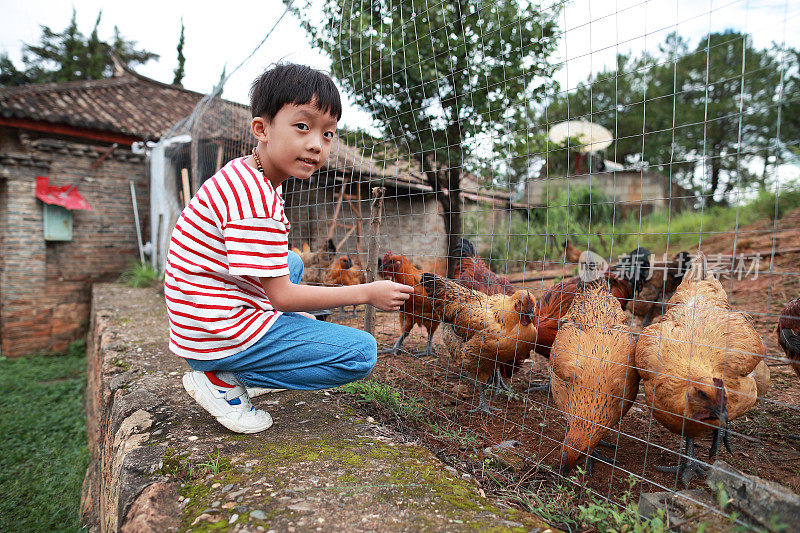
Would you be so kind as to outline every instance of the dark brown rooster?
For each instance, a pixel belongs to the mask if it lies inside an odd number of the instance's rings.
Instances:
[[[487,295],[502,294],[510,295],[515,293],[519,288],[513,286],[507,279],[492,272],[479,255],[475,246],[471,241],[462,237],[451,251],[451,256],[456,262],[453,279],[465,287],[482,292]]]
[[[411,353],[415,356],[432,354],[432,338],[440,322],[434,317],[432,305],[420,284],[422,272],[413,266],[410,260],[402,255],[393,253],[389,250],[379,262],[379,270],[382,276],[395,282],[414,287],[414,291],[409,299],[404,303],[399,312],[399,318],[401,326],[401,334],[391,349],[379,352],[397,355],[404,340],[408,336],[415,324],[426,329],[428,334],[427,345],[425,351]]]
[[[797,298],[787,303],[780,316],[777,328],[778,341],[785,353],[792,367],[798,376],[800,376],[800,298]]]
[[[543,293],[538,300],[535,324],[537,331],[537,338],[534,350],[539,354],[548,358],[559,327],[559,321],[566,313],[573,301],[580,278],[576,276],[558,283]],[[651,253],[645,248],[637,248],[627,255],[622,257],[615,268],[603,274],[608,281],[610,293],[618,299],[623,311],[627,304],[642,288],[649,273],[650,263],[649,258]],[[527,392],[549,390],[549,384],[530,386]]]

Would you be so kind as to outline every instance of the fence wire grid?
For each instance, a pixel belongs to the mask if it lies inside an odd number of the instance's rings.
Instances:
[[[311,40],[332,57],[332,74],[345,96],[373,117],[370,125],[350,126],[345,115],[326,165],[308,181],[288,180],[283,192],[292,226],[290,244],[305,260],[305,283],[339,285],[385,278],[415,286],[415,294],[398,314],[378,311],[373,320],[364,306],[331,312],[329,319],[373,332],[381,351],[371,379],[346,389],[371,400],[372,415],[427,445],[452,466],[476,478],[486,492],[569,530],[694,530],[716,521],[727,527],[796,530],[783,504],[769,508],[753,502],[753,490],[789,502],[800,487],[800,421],[797,359],[800,325],[800,186],[797,180],[800,131],[800,55],[792,32],[800,18],[800,7],[791,2],[530,2],[523,0],[398,1],[323,0],[289,7],[305,24]],[[221,99],[216,91],[171,132],[176,141],[165,148],[168,188],[179,203],[184,168],[193,191],[230,159],[246,155],[252,148],[248,108]],[[745,484],[752,489],[747,497],[733,489]]]

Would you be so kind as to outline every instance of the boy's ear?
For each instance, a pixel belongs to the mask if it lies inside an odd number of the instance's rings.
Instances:
[[[268,142],[268,124],[266,119],[262,117],[254,117],[251,121],[251,130],[254,135],[259,141],[264,142]]]

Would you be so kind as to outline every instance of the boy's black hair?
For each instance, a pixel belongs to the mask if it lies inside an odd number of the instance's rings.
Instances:
[[[340,95],[332,79],[323,73],[304,65],[288,63],[282,63],[269,68],[254,81],[250,89],[251,111],[253,117],[263,117],[271,121],[281,108],[287,104],[304,105],[314,100],[317,108],[336,117],[337,121],[341,119],[342,109]]]

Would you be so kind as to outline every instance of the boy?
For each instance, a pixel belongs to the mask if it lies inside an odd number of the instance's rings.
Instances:
[[[289,222],[284,211],[280,185],[291,176],[306,180],[326,162],[342,108],[338,91],[330,77],[303,65],[281,64],[265,71],[251,86],[251,130],[258,142],[251,155],[233,160],[206,181],[181,214],[173,232],[166,263],[165,294],[170,322],[170,350],[185,359],[192,370],[184,375],[183,384],[188,393],[224,426],[235,432],[256,433],[272,426],[271,415],[252,406],[246,388],[318,389],[334,387],[367,376],[377,360],[376,339],[360,330],[316,320],[304,311],[367,303],[387,311],[398,310],[413,288],[388,281],[344,287],[321,287],[300,285],[303,267],[298,255],[288,250]]]

